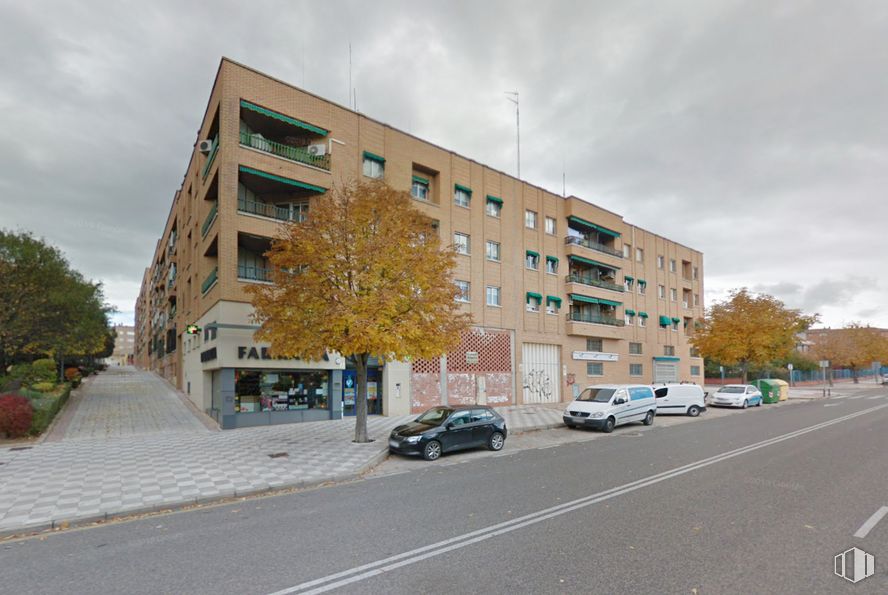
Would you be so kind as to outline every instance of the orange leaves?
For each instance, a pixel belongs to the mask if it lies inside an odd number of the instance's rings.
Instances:
[[[407,192],[398,192],[378,181],[339,186],[313,203],[306,222],[289,224],[268,253],[274,286],[259,285],[251,287],[256,319],[262,326],[256,337],[271,342],[273,353],[317,360],[329,349],[347,356],[363,353],[398,359],[439,355],[458,340],[459,332],[471,322],[458,309],[452,277],[454,257],[451,251],[442,249],[437,233],[431,227],[431,220],[415,208]]]

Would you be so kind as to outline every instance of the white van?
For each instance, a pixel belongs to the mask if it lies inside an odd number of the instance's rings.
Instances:
[[[591,385],[581,392],[577,399],[570,403],[563,413],[563,421],[570,429],[578,426],[598,429],[610,434],[617,425],[633,422],[641,422],[648,426],[652,424],[657,411],[657,403],[652,387],[644,385],[611,385]]]
[[[705,401],[705,394],[700,386],[693,384],[670,384],[663,386],[653,386],[657,404],[657,414],[680,414],[695,417],[706,410]]]

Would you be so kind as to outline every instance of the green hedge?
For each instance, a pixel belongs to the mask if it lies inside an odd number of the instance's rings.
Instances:
[[[48,393],[41,393],[29,390],[21,390],[20,393],[28,397],[32,405],[34,412],[30,433],[37,436],[46,430],[56,415],[70,396],[71,388],[70,384],[66,383],[57,387],[55,391]]]

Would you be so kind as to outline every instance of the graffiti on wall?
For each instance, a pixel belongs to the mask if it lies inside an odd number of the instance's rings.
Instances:
[[[553,387],[552,380],[546,371],[542,369],[534,369],[524,376],[524,388],[528,391],[532,402],[546,402],[551,399],[553,392]]]

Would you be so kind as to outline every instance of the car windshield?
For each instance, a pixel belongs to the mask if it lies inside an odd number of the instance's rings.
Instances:
[[[453,413],[452,409],[445,407],[437,407],[428,410],[414,420],[419,423],[436,426],[440,425]]]
[[[609,388],[587,388],[578,396],[576,400],[581,401],[605,403],[609,402],[615,391],[615,389]]]
[[[745,387],[726,386],[721,388],[716,392],[727,393],[733,393],[735,394],[740,393],[744,393]]]

